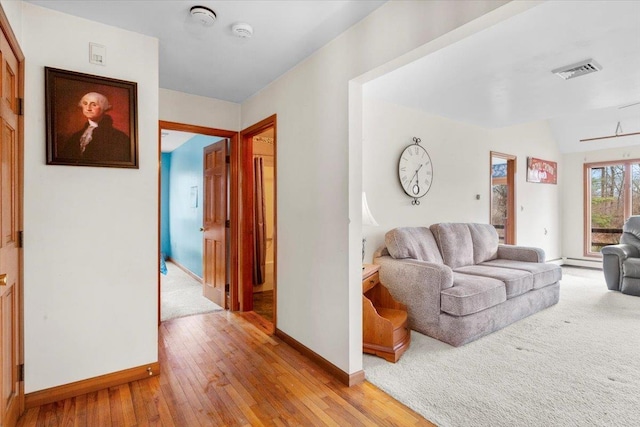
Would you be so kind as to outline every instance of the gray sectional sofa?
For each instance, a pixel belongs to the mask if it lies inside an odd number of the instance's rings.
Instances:
[[[378,249],[374,255],[374,263],[380,265],[380,280],[395,299],[407,306],[409,328],[455,346],[466,344],[532,314],[557,303],[559,299],[559,281],[561,277],[561,269],[558,265],[545,263],[544,252],[537,248],[498,244],[498,236],[494,227],[487,224],[463,223],[441,223],[426,227],[404,227],[391,230],[385,235],[385,246]]]

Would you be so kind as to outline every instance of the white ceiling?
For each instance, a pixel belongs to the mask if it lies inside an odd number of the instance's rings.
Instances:
[[[640,132],[640,104],[622,109],[618,107],[640,102],[640,1],[549,1],[365,85],[365,94],[459,121],[486,127],[499,127],[547,119],[563,153],[640,144],[640,136],[579,143],[580,139],[614,134],[619,120],[625,133]],[[244,101],[385,2],[370,0],[333,1],[313,0],[263,1],[182,1],[26,0],[31,3],[158,38],[160,53],[160,87],[235,102]],[[592,57],[604,68],[600,72],[565,81],[552,74],[550,70]],[[203,5],[215,11],[218,18],[212,27],[206,28],[190,20],[189,9],[195,5]],[[254,38],[242,40],[231,35],[231,24],[245,21],[254,27]],[[110,50],[118,46],[107,46],[107,62]]]
[[[25,0],[31,3],[106,24],[159,38],[159,67],[160,87],[234,102],[244,101],[384,3],[386,0],[345,0],[231,1],[172,1],[168,0],[156,1],[140,0],[134,1],[74,0]],[[204,27],[190,19],[189,9],[196,5],[208,7],[218,15],[212,27]],[[231,25],[241,22],[250,24],[254,31],[252,39],[241,39],[231,35]],[[106,46],[108,62],[109,52],[118,46]]]
[[[161,152],[170,152],[174,150],[198,134],[172,130],[161,129]]]
[[[563,153],[640,144],[640,136],[610,139],[580,144],[581,139],[615,134],[617,122],[621,122],[624,133],[640,132],[640,104],[626,108],[619,107],[640,102],[640,1],[550,1],[381,77],[365,85],[364,95],[419,109],[454,120],[492,128],[547,119]],[[566,81],[553,74],[551,70],[590,58],[594,59],[603,67],[602,71]]]

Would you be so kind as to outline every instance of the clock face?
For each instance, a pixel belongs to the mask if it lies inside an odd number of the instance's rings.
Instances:
[[[416,143],[405,148],[401,154],[398,166],[398,170],[400,182],[406,194],[415,199],[422,197],[428,192],[431,186],[433,175],[432,165],[431,160],[426,150],[421,146]]]

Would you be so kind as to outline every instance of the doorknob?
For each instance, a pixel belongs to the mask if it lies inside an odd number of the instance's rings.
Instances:
[[[5,274],[1,274],[0,277],[0,286],[6,286],[7,284],[7,275]]]

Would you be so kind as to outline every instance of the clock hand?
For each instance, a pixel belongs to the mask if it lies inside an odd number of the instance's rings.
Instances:
[[[419,171],[423,165],[424,164],[421,164],[412,177],[409,181],[408,184],[410,184],[413,180],[417,176]]]

